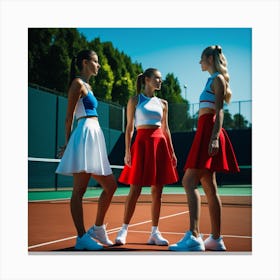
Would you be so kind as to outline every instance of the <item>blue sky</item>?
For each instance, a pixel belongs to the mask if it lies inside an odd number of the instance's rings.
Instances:
[[[80,28],[78,29],[89,41],[99,36],[101,42],[111,41],[116,48],[130,56],[133,62],[141,63],[144,69],[151,67],[157,68],[161,71],[163,78],[169,73],[173,73],[178,78],[181,88],[183,97],[187,99],[191,103],[196,103],[209,75],[209,72],[202,72],[199,63],[201,53],[206,46],[219,44],[221,46],[228,61],[228,68],[231,80],[230,83],[233,94],[232,101],[236,101],[251,100],[252,58],[252,32],[251,28]],[[187,85],[187,90],[184,89],[184,85]],[[250,119],[247,112],[247,119]]]

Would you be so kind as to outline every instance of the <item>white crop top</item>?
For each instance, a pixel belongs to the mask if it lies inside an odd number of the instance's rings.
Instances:
[[[136,107],[135,114],[135,127],[142,125],[154,125],[161,126],[161,122],[163,114],[163,105],[161,101],[158,97],[154,97],[156,96],[150,98],[141,93],[138,97],[138,103]]]

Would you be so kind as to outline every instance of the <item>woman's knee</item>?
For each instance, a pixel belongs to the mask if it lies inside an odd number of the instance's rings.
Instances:
[[[117,188],[117,183],[115,177],[112,175],[110,175],[108,179],[109,179],[106,185],[107,192],[111,193],[109,194],[114,194]]]
[[[139,197],[141,193],[142,187],[133,185],[130,186],[129,196],[132,197],[137,198]]]
[[[182,180],[182,184],[185,190],[188,191],[192,190],[196,188],[199,182],[199,172],[197,170],[187,169],[184,175]]]
[[[103,191],[107,193],[113,195],[117,188],[117,183],[115,177],[111,174],[112,175],[104,176],[93,176],[94,179],[99,182],[103,189]]]
[[[76,173],[78,174],[74,174],[73,178],[74,184],[72,194],[72,196],[78,197],[82,198],[84,194],[86,191],[88,183],[90,178],[90,174],[84,173]]]
[[[153,199],[160,200],[162,196],[162,194],[163,186],[151,186],[151,194]]]
[[[203,175],[205,176],[202,176],[201,181],[204,191],[207,197],[216,197],[218,194],[217,185],[215,175],[216,174],[208,172]]]
[[[78,199],[76,198],[81,199],[82,199],[85,193],[86,189],[87,188],[78,187],[74,187],[72,193],[72,199]]]

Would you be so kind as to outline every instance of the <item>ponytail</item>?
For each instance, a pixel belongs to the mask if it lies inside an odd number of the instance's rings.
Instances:
[[[76,67],[79,71],[81,71],[83,67],[83,61],[84,59],[89,60],[91,59],[92,55],[98,55],[92,50],[81,50],[77,55],[72,57],[70,70],[69,81],[69,88],[73,80],[77,75]]]
[[[159,70],[155,68],[149,68],[145,70],[144,73],[142,73],[137,76],[136,85],[136,91],[138,95],[141,92],[142,88],[145,84],[145,79],[146,77],[151,78],[155,73],[156,72]]]
[[[145,78],[142,72],[141,75],[140,73],[137,77],[136,84],[136,91],[138,95],[141,91],[142,89],[142,87],[145,83]]]
[[[71,62],[70,70],[69,83],[69,88],[76,75],[76,56],[73,56]]]

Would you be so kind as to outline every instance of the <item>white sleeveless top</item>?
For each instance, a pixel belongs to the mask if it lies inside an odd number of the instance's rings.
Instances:
[[[138,103],[136,107],[135,114],[135,127],[142,125],[154,125],[161,126],[161,122],[163,114],[163,105],[160,99],[159,98],[155,96],[150,98],[141,93],[138,98]]]

